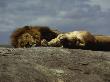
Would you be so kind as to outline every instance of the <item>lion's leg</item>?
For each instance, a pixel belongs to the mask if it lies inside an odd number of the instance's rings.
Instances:
[[[80,45],[78,46],[84,47],[85,45],[85,43],[83,42],[78,44]]]
[[[47,47],[48,45],[48,41],[46,39],[42,39],[41,42],[41,46]]]
[[[79,47],[85,47],[86,45],[86,44],[85,40],[81,39],[82,40],[78,40],[77,43],[79,43]]]
[[[54,47],[58,47],[61,46],[60,41],[59,39],[55,38],[56,39],[52,39],[52,40],[48,42],[48,46]]]
[[[62,42],[65,37],[64,38],[64,34],[59,34],[57,37],[48,42],[48,45],[54,47],[61,47],[62,46]]]

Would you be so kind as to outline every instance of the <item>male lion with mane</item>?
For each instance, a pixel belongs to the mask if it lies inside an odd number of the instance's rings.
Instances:
[[[41,46],[42,44],[41,45],[42,39],[46,39],[44,40],[49,41],[52,39],[56,38],[58,36],[59,32],[60,31],[53,30],[48,27],[44,26],[25,26],[20,28],[19,28],[14,31],[11,36],[11,43],[13,47],[17,48],[22,47],[23,48],[24,47],[28,48],[26,47],[32,47],[32,46],[36,47],[37,46]]]

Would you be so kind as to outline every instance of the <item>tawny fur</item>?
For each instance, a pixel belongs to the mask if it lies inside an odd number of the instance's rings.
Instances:
[[[63,33],[65,34],[60,34],[56,37],[58,38],[53,39],[49,42],[48,43],[49,46],[58,46],[69,47],[67,48],[71,47],[69,48],[74,48],[78,47],[76,48],[80,47],[78,48],[82,47],[91,46],[91,45],[96,43],[96,40],[94,36],[90,33],[86,31],[72,31],[74,32]]]
[[[96,49],[101,50],[110,50],[110,36],[104,35],[94,35],[94,36],[96,40]]]
[[[28,33],[25,33],[21,35],[18,39],[18,47],[26,47],[37,46],[35,45],[39,46],[40,44],[40,38],[38,39],[39,38],[35,39],[37,38],[33,38],[33,36]],[[36,44],[37,43],[39,44]]]
[[[74,32],[69,32],[61,34],[59,34],[56,38],[51,40],[51,41],[48,42],[48,46],[60,47],[59,46],[70,48],[79,48],[86,49],[101,50],[110,50],[109,46],[110,48],[110,36],[102,35],[94,35],[89,32],[85,31],[72,31]]]
[[[104,35],[95,35],[95,38],[97,42],[102,43],[110,43],[110,36]]]
[[[43,26],[26,26],[19,28],[14,31],[11,36],[11,42],[12,46],[14,46],[16,48],[21,47],[25,47],[29,44],[30,45],[36,44],[36,46],[41,46],[41,40],[43,39],[47,39],[45,40],[49,41],[54,38],[58,36],[58,32],[57,34],[54,30],[51,30],[50,28]]]

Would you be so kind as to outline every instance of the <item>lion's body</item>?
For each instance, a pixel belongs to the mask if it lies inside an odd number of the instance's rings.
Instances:
[[[76,43],[77,43],[76,45],[79,46],[85,46],[91,44],[91,43],[95,43],[95,39],[93,35],[89,32],[85,31],[75,31],[71,32],[64,34],[69,38],[67,39],[71,41],[72,39],[73,41],[75,37],[76,39]],[[78,44],[77,42],[78,40],[79,41]]]
[[[45,40],[49,41],[54,38],[57,37],[58,34],[49,28],[44,26],[24,26],[24,27],[16,29],[12,34],[11,37],[11,44],[16,48],[21,47],[25,47],[33,45],[32,46],[34,45],[37,46],[41,46],[41,40],[43,39],[47,39]]]
[[[65,33],[63,34],[59,34],[57,38],[53,39],[49,42],[47,43],[51,46],[60,46],[72,48],[79,48],[89,46],[93,44],[95,44],[96,41],[94,36],[90,33],[86,31],[74,31],[72,32]]]
[[[53,39],[49,42],[48,43],[49,46],[53,46],[58,47],[60,46],[70,48],[79,48],[86,49],[101,50],[110,50],[109,46],[110,48],[110,36],[102,35],[94,35],[89,32],[85,31],[72,31],[74,32],[69,32],[61,34],[60,34],[54,39]]]

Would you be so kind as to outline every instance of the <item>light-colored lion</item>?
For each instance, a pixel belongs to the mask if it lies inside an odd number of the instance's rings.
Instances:
[[[49,42],[48,43],[49,46],[61,46],[71,48],[82,48],[87,46],[90,47],[96,43],[96,40],[94,36],[90,33],[86,31],[72,31],[74,32],[63,33],[65,34],[60,34],[54,39],[53,39]]]
[[[48,45],[49,46],[58,47],[61,46],[59,47],[74,48],[79,48],[86,49],[101,50],[110,50],[109,46],[110,48],[110,36],[102,35],[94,35],[87,31],[72,31],[74,32],[69,32],[61,34],[59,34],[56,38],[51,40],[52,41],[47,42]],[[46,41],[44,41],[45,42],[46,44]]]
[[[27,47],[38,46],[42,46],[41,42],[43,38],[44,39],[48,41],[49,41],[54,38],[58,36],[58,34],[56,30],[55,31],[49,28],[50,27],[40,26],[25,26],[20,28],[19,28],[14,31],[11,36],[11,42],[12,46],[16,47],[14,48],[23,47]]]

